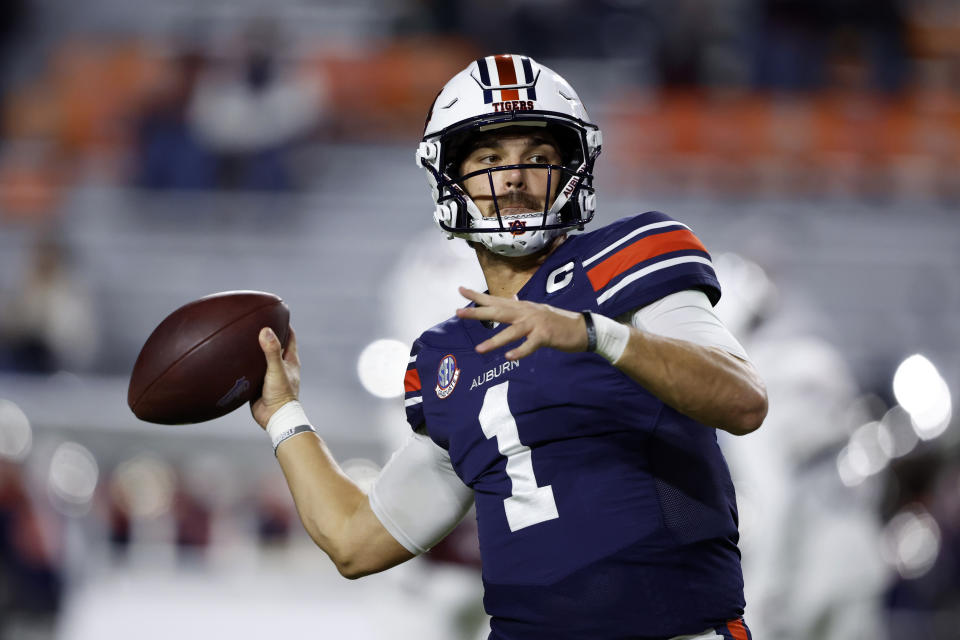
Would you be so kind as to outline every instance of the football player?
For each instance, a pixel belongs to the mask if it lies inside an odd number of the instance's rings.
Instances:
[[[269,328],[260,333],[268,368],[262,396],[252,407],[255,420],[269,432],[305,528],[346,577],[357,577],[386,569],[428,550],[454,527],[472,505],[476,506],[490,638],[750,638],[745,622],[734,489],[717,441],[716,428],[741,436],[760,427],[767,410],[766,391],[742,347],[712,312],[721,292],[707,250],[687,226],[657,211],[639,214],[587,233],[567,234],[590,223],[596,206],[592,169],[601,148],[601,134],[570,85],[555,72],[522,55],[496,55],[475,60],[444,87],[432,104],[416,158],[431,184],[435,222],[448,237],[465,239],[476,251],[488,291],[459,290],[469,303],[449,320],[424,332],[413,345],[405,378],[405,407],[411,435],[385,466],[368,497],[341,472],[297,402],[299,367],[294,336],[284,354]]]

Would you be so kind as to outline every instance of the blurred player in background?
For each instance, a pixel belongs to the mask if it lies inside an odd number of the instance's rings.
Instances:
[[[489,291],[459,290],[471,303],[414,342],[405,379],[405,404],[411,435],[385,467],[368,497],[342,473],[297,402],[300,366],[293,336],[285,354],[269,328],[259,338],[269,364],[262,397],[251,406],[255,419],[270,435],[306,530],[347,578],[378,572],[417,556],[443,538],[475,503],[479,529],[486,610],[492,616],[490,638],[633,637],[746,638],[735,496],[715,429],[741,435],[759,428],[767,411],[766,391],[743,349],[711,310],[721,294],[708,252],[686,226],[656,211],[629,217],[587,234],[566,235],[591,221],[596,206],[592,172],[602,138],[573,89],[559,75],[524,56],[501,55],[477,59],[442,88],[430,110],[416,158],[432,185],[436,222],[449,237],[465,239],[475,250]]]
[[[858,409],[856,383],[843,358],[829,342],[812,334],[811,302],[779,301],[776,287],[759,265],[736,254],[722,254],[713,260],[725,293],[715,310],[728,328],[749,348],[754,363],[763,372],[772,406],[761,432],[750,438],[719,438],[738,490],[743,567],[752,629],[758,637],[785,640],[866,640],[884,637],[879,605],[888,577],[881,547],[881,521],[876,517],[877,487],[868,482],[855,486],[846,486],[837,470],[837,457],[848,442],[851,429],[870,420],[862,409]]]

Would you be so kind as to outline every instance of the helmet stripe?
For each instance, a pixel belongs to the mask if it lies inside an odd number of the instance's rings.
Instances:
[[[480,80],[484,87],[483,92],[484,103],[488,104],[493,102],[492,90],[486,87],[491,87],[490,76],[486,59],[484,58],[478,58],[476,62],[480,76]]]
[[[495,56],[495,59],[500,86],[517,84],[517,75],[512,56],[508,54]],[[519,100],[519,91],[516,89],[501,89],[501,100],[506,101]]]
[[[528,100],[536,100],[536,93],[533,85],[534,77],[530,60],[528,57],[521,57],[521,61],[524,74],[524,82],[530,86],[526,90]]]

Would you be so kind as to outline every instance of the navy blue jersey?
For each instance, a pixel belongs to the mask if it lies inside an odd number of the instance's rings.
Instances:
[[[432,440],[448,451],[456,473],[475,493],[487,609],[494,638],[659,637],[698,632],[741,616],[744,607],[734,490],[713,429],[676,412],[595,353],[563,353],[546,347],[517,362],[506,362],[503,349],[480,356],[473,348],[500,330],[477,321],[454,318],[425,332],[414,344],[406,380],[406,416],[414,429],[425,426]],[[688,228],[657,211],[623,219],[593,232],[571,236],[554,251],[520,291],[517,298],[573,310],[591,310],[614,318],[681,289],[702,289],[715,304],[721,292],[707,252]]]

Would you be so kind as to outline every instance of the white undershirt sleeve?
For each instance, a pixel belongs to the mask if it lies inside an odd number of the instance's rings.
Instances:
[[[638,329],[662,336],[688,341],[702,346],[719,348],[742,360],[750,361],[744,348],[719,319],[704,292],[690,289],[668,295],[650,304],[618,318],[619,321],[630,324]]]
[[[454,471],[448,453],[424,434],[412,433],[406,443],[394,453],[382,470],[369,495],[370,508],[390,534],[411,553],[420,554],[428,550],[450,532],[461,520],[473,504],[473,491],[463,483]]]

